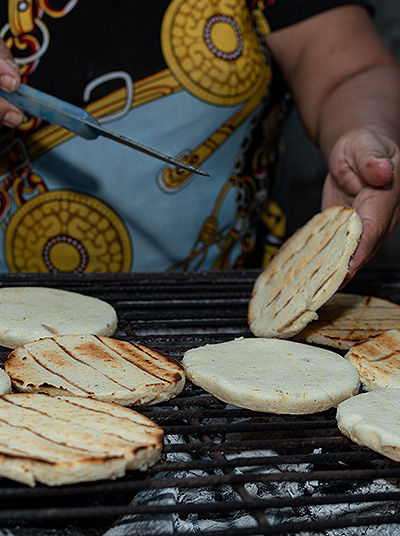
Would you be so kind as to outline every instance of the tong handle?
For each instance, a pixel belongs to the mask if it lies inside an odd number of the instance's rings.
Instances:
[[[95,139],[100,134],[82,121],[85,121],[98,126],[99,124],[93,116],[85,110],[27,85],[21,83],[18,89],[14,92],[8,93],[0,90],[0,96],[24,111],[36,117],[40,117],[50,123],[61,126],[81,137],[88,139]]]

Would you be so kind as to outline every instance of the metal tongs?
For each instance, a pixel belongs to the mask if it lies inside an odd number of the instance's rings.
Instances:
[[[208,173],[144,145],[125,136],[113,132],[103,127],[90,113],[83,109],[74,105],[38,90],[24,84],[20,84],[19,88],[15,92],[7,93],[0,90],[0,96],[2,97],[17,107],[34,116],[45,120],[50,123],[63,127],[81,137],[91,140],[95,139],[101,135],[172,165],[203,176],[209,176]]]

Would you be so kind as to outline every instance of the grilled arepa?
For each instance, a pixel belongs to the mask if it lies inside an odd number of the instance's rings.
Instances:
[[[0,476],[4,477],[32,486],[39,482],[52,486],[105,479],[113,479],[124,475],[125,471],[130,469],[145,470],[156,462],[160,455],[163,435],[163,430],[149,419],[132,410],[117,405],[86,398],[54,397],[42,394],[11,394],[0,396]]]
[[[348,270],[349,260],[356,249],[362,230],[362,222],[354,209],[334,206],[315,216],[303,227],[288,239],[267,267],[256,280],[249,304],[248,320],[251,331],[259,337],[289,338],[298,333],[310,322],[318,317],[316,312],[334,293],[344,280]]]
[[[16,348],[26,343],[44,337],[55,336],[63,334],[89,334],[109,336],[115,333],[117,325],[117,316],[113,306],[99,299],[73,292],[43,287],[6,287],[0,289],[0,345],[11,348]]]
[[[339,430],[346,436],[359,445],[367,447],[395,461],[400,462],[400,423],[399,419],[400,397],[400,389],[380,389],[375,391],[361,394],[344,401],[338,406],[336,418]]]
[[[23,345],[10,353],[5,368],[15,388],[23,392],[88,397],[124,405],[149,405],[167,400],[181,392],[185,382],[184,370],[181,366],[155,351],[140,345],[115,339],[90,335],[65,335],[46,338]]]
[[[400,388],[400,330],[389,330],[378,335],[374,338],[354,345],[348,352],[345,357],[358,371],[362,385],[367,390],[372,390],[384,388]]]
[[[328,300],[318,311],[318,319],[313,321],[302,331],[294,337],[295,340],[309,342],[344,349],[349,349],[355,344],[372,338],[387,330],[395,329],[400,326],[400,306],[390,301],[374,297],[341,293],[337,293]]]
[[[4,372],[4,370],[0,369],[0,395],[3,394],[11,393],[12,389],[11,388],[11,382],[9,377],[7,373]]]
[[[227,342],[207,345],[189,350],[184,355],[183,363],[188,379],[222,401],[255,411],[294,414],[309,414],[326,410],[358,392],[359,380],[356,370],[339,355],[331,351],[285,340],[260,338],[242,338]]]

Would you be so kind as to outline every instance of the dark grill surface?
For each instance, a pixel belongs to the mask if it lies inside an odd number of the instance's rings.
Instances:
[[[367,449],[360,448],[341,435],[336,426],[335,410],[308,416],[295,416],[263,414],[228,406],[188,383],[183,393],[170,402],[138,410],[162,426],[167,434],[162,459],[146,473],[131,472],[119,480],[50,488],[39,485],[33,489],[5,480],[0,483],[0,527],[0,534],[66,534],[70,535],[127,534],[143,535],[192,534],[212,535],[305,534],[333,534],[329,529],[345,527],[363,527],[375,534],[400,534],[399,486],[400,466]],[[209,343],[223,342],[241,336],[251,336],[247,323],[247,304],[257,272],[240,272],[173,274],[65,275],[0,275],[0,286],[30,285],[62,288],[101,298],[115,306],[120,322],[116,337],[147,345],[179,360],[187,349]],[[358,274],[346,289],[350,292],[379,296],[400,303],[400,272],[365,272]],[[1,348],[0,356],[3,363],[9,351]]]

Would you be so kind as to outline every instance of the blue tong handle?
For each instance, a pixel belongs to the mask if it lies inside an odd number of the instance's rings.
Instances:
[[[100,125],[92,115],[85,110],[55,97],[47,94],[24,84],[20,84],[19,88],[15,92],[7,93],[0,90],[0,96],[19,108],[32,115],[43,119],[52,124],[59,125],[80,136],[87,139],[94,139],[98,137],[100,133],[84,123],[89,122],[99,127]]]

